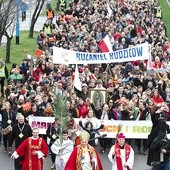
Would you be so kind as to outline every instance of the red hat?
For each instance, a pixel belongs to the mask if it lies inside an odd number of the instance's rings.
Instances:
[[[125,137],[123,133],[119,133],[117,136],[117,138],[124,138],[125,140]]]
[[[82,68],[78,68],[78,72],[81,73],[83,72],[83,69]]]
[[[21,95],[23,95],[27,92],[26,91],[25,89],[21,89],[20,92]]]

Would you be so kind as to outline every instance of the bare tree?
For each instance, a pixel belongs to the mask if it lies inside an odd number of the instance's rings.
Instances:
[[[16,11],[16,7],[15,0],[0,0],[0,48],[1,46],[1,45],[3,34],[4,36],[10,26],[13,24],[14,20],[15,19],[11,20],[12,16],[15,16]]]
[[[45,0],[36,0],[36,4],[34,12],[32,16],[30,28],[29,33],[29,37],[32,38],[33,38],[34,28],[36,22],[39,16],[44,4]]]
[[[8,62],[10,62],[11,46],[11,42],[13,38],[14,30],[15,27],[14,24],[11,23],[11,26],[5,31],[4,35],[5,35],[7,39],[6,48],[6,57],[5,61]],[[15,16],[13,15],[10,21],[11,21],[12,23],[15,18]]]

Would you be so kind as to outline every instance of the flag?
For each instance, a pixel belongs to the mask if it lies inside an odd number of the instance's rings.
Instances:
[[[103,40],[101,40],[101,41],[98,45],[99,49],[103,52],[109,52],[113,51],[111,41],[110,43],[110,39],[108,35],[107,34]]]
[[[154,69],[152,62],[151,49],[151,45],[149,45],[149,58],[147,64],[147,70]]]
[[[79,77],[79,73],[77,65],[76,65],[74,79],[74,86],[77,90],[82,91],[82,85]]]
[[[39,49],[36,49],[34,53],[35,58],[36,57],[40,57],[43,53],[43,51]]]
[[[107,2],[107,7],[108,15],[107,13],[108,19],[111,17],[112,13],[112,9],[110,7],[108,3]]]

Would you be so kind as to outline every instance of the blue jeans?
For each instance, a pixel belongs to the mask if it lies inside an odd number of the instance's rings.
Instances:
[[[170,170],[170,161],[166,161],[168,162],[162,162],[159,164],[153,167],[153,170]]]

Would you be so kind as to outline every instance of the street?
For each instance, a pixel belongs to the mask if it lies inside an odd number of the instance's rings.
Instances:
[[[13,159],[9,157],[7,153],[4,153],[4,149],[2,145],[0,147],[0,170],[14,170]],[[137,150],[136,151],[136,146],[133,146],[133,148],[135,151],[135,160],[133,170],[151,170],[151,167],[147,166],[146,163],[147,156],[145,155],[140,155],[136,152]],[[111,170],[111,165],[110,161],[109,161],[107,156],[109,151],[109,148],[108,148],[106,153],[104,154],[100,154],[102,153],[98,152],[102,163],[103,167],[104,170]],[[50,170],[51,163],[50,154],[45,160],[44,170]],[[97,149],[98,150],[99,150],[98,146]]]

